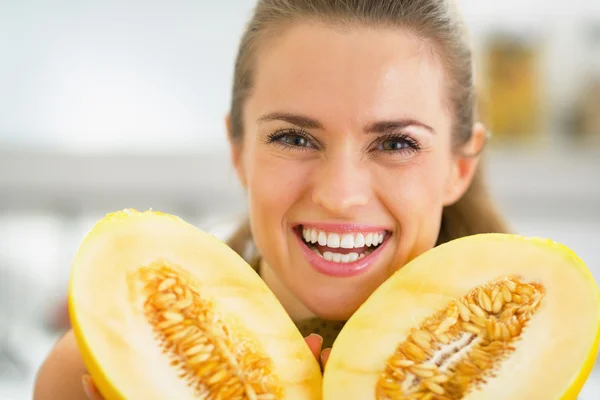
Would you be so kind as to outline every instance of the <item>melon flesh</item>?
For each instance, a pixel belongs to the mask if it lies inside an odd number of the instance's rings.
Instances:
[[[323,377],[323,396],[324,400],[407,399],[463,399],[476,400],[575,399],[593,367],[597,354],[600,335],[600,296],[597,285],[583,262],[570,249],[549,240],[501,234],[486,234],[462,238],[432,249],[407,264],[376,290],[346,324],[333,346]],[[490,372],[460,395],[449,395],[449,387],[456,374],[448,358],[445,362],[445,377],[440,377],[438,386],[430,385],[434,390],[407,385],[406,379],[413,379],[411,383],[425,385],[428,378],[418,378],[408,367],[390,366],[394,355],[407,353],[412,334],[437,312],[452,314],[449,310],[457,300],[494,282],[501,282],[509,277],[534,285],[543,293],[519,334],[507,344],[510,348],[502,359],[494,360],[492,353],[480,369]],[[393,368],[400,369],[404,379],[390,380],[385,383],[394,390],[403,384],[406,390],[387,397],[382,395],[380,379]],[[441,372],[433,358],[440,349],[449,349],[440,345],[436,350],[414,364],[436,364],[435,375]],[[483,340],[486,330],[480,335],[468,334],[463,328],[460,338]],[[467,326],[461,315],[457,317],[455,328]],[[467,343],[452,339],[457,349]],[[462,352],[452,360],[459,363]],[[425,335],[434,341],[436,335]],[[402,365],[412,363],[410,359]]]
[[[159,213],[126,210],[109,215],[94,226],[83,241],[74,260],[69,288],[69,304],[74,333],[85,363],[101,393],[107,400],[120,399],[196,399],[200,398],[317,399],[321,397],[321,375],[319,365],[296,327],[278,301],[255,271],[224,243],[175,217]],[[173,282],[148,278],[163,270],[179,273],[194,289],[193,302],[211,310],[210,319],[202,322],[211,334],[211,342],[199,333],[200,318],[187,308],[187,314],[174,306],[173,312],[187,315],[181,324],[190,324],[179,330],[173,327],[168,335],[172,347],[169,353],[156,325],[166,321],[168,308],[155,309],[149,300],[161,281],[164,288]],[[269,374],[277,392],[264,391],[261,398],[259,385],[249,376],[260,365],[265,368],[256,374]],[[221,382],[219,391],[206,389],[210,378]],[[193,356],[202,358],[202,354],[214,355],[208,360],[193,362]],[[232,394],[241,383],[242,393]],[[244,351],[244,359],[234,358]],[[187,358],[185,351],[196,353]],[[174,291],[165,298],[177,296]],[[223,333],[229,332],[231,341]],[[189,332],[187,343],[185,332]],[[201,394],[198,387],[204,388]]]

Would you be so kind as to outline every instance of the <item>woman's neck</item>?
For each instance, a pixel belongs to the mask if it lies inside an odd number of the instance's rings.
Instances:
[[[316,317],[288,288],[279,278],[273,269],[261,258],[259,271],[262,278],[270,289],[278,299],[293,321],[297,322]]]

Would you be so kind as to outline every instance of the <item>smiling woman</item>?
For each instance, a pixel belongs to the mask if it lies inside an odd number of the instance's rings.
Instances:
[[[475,121],[470,49],[452,1],[436,0],[260,0],[241,42],[235,68],[231,113],[227,121],[232,160],[248,199],[248,220],[229,241],[230,247],[247,257],[305,336],[315,332],[324,335],[323,347],[329,347],[345,322],[388,277],[419,255],[448,240],[477,233],[506,231],[489,198],[477,168],[486,137],[485,128]],[[40,372],[36,399],[48,398],[47,393],[61,392],[60,398],[71,398],[82,391],[78,385],[70,388],[62,382],[81,375],[82,365],[69,334],[55,349]],[[248,257],[247,248],[257,250]]]
[[[249,197],[249,226],[229,243],[241,252],[250,240],[256,245],[259,271],[296,321],[346,320],[369,295],[398,268],[435,245],[468,234],[505,231],[504,225],[493,209],[477,171],[480,153],[485,141],[485,128],[475,123],[470,54],[450,3],[433,1],[359,2],[339,6],[330,1],[260,2],[253,23],[244,38],[237,61],[230,126],[232,158]]]

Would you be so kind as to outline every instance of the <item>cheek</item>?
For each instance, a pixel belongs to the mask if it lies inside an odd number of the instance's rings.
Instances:
[[[432,151],[427,153],[423,153],[407,164],[380,174],[379,193],[385,193],[381,196],[387,207],[396,217],[403,231],[420,229],[426,226],[436,227],[439,222],[439,216],[443,207],[444,190],[449,168],[449,156]]]
[[[275,234],[282,231],[273,231],[276,226],[284,227],[287,213],[302,199],[305,191],[306,178],[309,174],[309,167],[300,163],[275,155],[267,149],[258,149],[247,159],[248,171],[248,191],[251,213],[255,221],[260,221],[270,226],[261,228],[271,230]]]

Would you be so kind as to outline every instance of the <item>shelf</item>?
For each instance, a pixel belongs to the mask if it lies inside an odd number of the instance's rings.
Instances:
[[[177,154],[117,154],[79,155],[54,152],[14,151],[0,151],[0,208],[20,210],[58,208],[71,209],[106,209],[121,208],[126,205],[167,209],[181,207],[199,212],[207,208],[214,212],[243,208],[244,199],[226,151]],[[559,152],[491,150],[484,159],[492,193],[505,205],[517,204],[535,210],[544,209],[544,205],[560,204],[564,207],[571,203],[586,212],[595,211],[600,203],[600,150]]]

